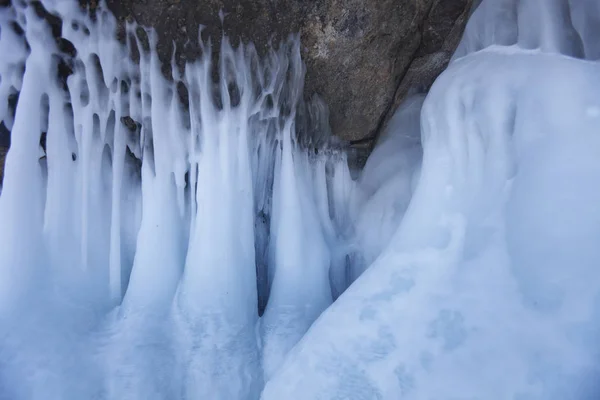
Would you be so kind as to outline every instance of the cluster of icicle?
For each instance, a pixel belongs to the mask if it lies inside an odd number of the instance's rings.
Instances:
[[[125,45],[115,39],[116,20],[100,8],[94,21],[69,2],[43,2],[47,8],[62,17],[62,38],[74,48],[69,57],[59,51],[48,24],[31,5],[19,2],[0,11],[1,26],[0,47],[0,118],[13,132],[0,205],[2,247],[0,251],[0,321],[19,315],[28,301],[35,301],[39,327],[44,313],[55,331],[63,315],[74,335],[111,337],[105,349],[107,373],[66,385],[82,368],[57,359],[54,384],[26,372],[45,352],[25,344],[36,356],[17,355],[2,367],[19,378],[7,387],[9,398],[77,398],[177,398],[183,390],[186,398],[256,398],[266,380],[319,314],[346,288],[354,276],[345,257],[349,192],[353,186],[344,153],[337,150],[305,151],[298,141],[297,109],[311,107],[302,103],[304,70],[296,37],[260,59],[251,45],[233,48],[225,37],[221,43],[219,66],[212,65],[210,56],[188,63],[183,74],[174,66],[171,82],[161,75],[153,31],[146,31],[150,51],[135,32],[137,27],[128,25]],[[150,342],[179,361],[152,364],[153,351],[137,351]],[[6,98],[20,92],[14,119]],[[60,68],[66,66],[73,71],[62,86]],[[180,95],[183,84],[189,100],[183,105]],[[77,352],[54,343],[57,352]],[[94,352],[87,349],[80,359],[94,358]],[[130,58],[134,46],[140,54],[138,61]],[[210,44],[203,44],[203,54],[211,54]],[[264,313],[259,324],[259,296]],[[219,80],[212,78],[216,66]],[[176,374],[174,365],[185,369]]]

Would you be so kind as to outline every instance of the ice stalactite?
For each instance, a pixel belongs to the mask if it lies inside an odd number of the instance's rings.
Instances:
[[[3,275],[0,306],[3,314],[15,308],[17,303],[23,300],[23,291],[32,290],[37,280],[41,278],[38,273],[46,274],[47,270],[37,271],[45,256],[45,247],[42,239],[44,195],[45,185],[42,166],[40,162],[40,134],[48,122],[41,111],[43,101],[48,102],[42,87],[36,80],[49,80],[50,71],[44,66],[50,63],[49,55],[44,51],[44,42],[40,41],[32,45],[26,64],[22,84],[15,75],[14,69],[18,67],[18,61],[9,58],[2,73],[4,86],[10,85],[12,81],[21,85],[22,99],[16,112],[13,131],[20,132],[20,141],[12,143],[12,148],[6,160],[6,170],[14,169],[19,171],[19,175],[15,174],[4,179],[3,193],[15,193],[11,196],[5,195],[0,196],[0,219],[3,223],[1,255],[3,261],[1,270]],[[16,38],[12,38],[10,32],[3,35],[3,48],[9,54],[25,56],[24,43]],[[47,37],[48,33],[40,27],[30,27],[29,34]],[[29,207],[19,206],[26,200]],[[3,90],[3,95],[8,95],[8,90]],[[32,247],[38,251],[30,251]],[[3,104],[8,102],[3,98]]]

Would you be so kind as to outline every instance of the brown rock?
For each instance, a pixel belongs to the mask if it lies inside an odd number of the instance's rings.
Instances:
[[[394,112],[409,93],[416,91],[421,92],[428,91],[435,80],[447,66],[461,38],[473,4],[473,0],[435,0],[423,24],[422,37],[419,47],[395,92],[393,101],[381,124],[382,129],[392,116]]]
[[[307,71],[305,92],[307,97],[316,92],[322,96],[330,110],[330,123],[334,134],[351,142],[360,141],[374,137],[409,90],[420,85],[427,88],[444,68],[462,33],[473,0],[213,0],[108,0],[108,6],[121,21],[132,18],[142,25],[153,26],[159,34],[159,55],[163,61],[170,61],[173,42],[178,46],[176,57],[180,65],[200,54],[197,44],[198,26],[204,25],[203,37],[218,43],[223,32],[235,41],[254,42],[260,54],[272,43],[277,43],[292,33],[300,32]],[[223,23],[219,12],[224,11]]]

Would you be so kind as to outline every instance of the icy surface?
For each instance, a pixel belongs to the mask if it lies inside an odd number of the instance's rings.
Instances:
[[[600,285],[597,279],[600,253],[597,243],[600,233],[599,184],[600,178],[598,115],[588,113],[600,105],[600,96],[595,88],[600,84],[600,66],[557,55],[510,54],[491,49],[455,62],[435,84],[426,100],[422,115],[424,160],[419,182],[407,212],[383,254],[318,320],[288,358],[280,373],[267,385],[262,398],[449,399],[462,398],[533,399],[595,399],[600,392],[598,346]],[[565,75],[570,77],[568,85],[557,85]]]
[[[101,8],[95,22],[65,1],[43,1],[46,8],[62,17],[62,35],[76,51],[62,54],[46,22],[22,2],[0,10],[0,118],[12,132],[0,204],[0,399],[150,399],[440,399],[533,400],[597,399],[600,395],[600,127],[600,10],[596,1],[484,0],[475,10],[453,61],[428,94],[410,97],[397,112],[357,179],[353,181],[343,149],[325,138],[316,139],[325,116],[320,103],[302,100],[304,70],[296,37],[260,58],[251,46],[233,47],[223,39],[217,66],[208,57],[187,65],[184,74],[174,67],[172,82],[162,76],[154,47],[155,35],[128,25],[125,46],[114,39],[115,20]],[[64,83],[56,74],[65,65],[73,71]],[[19,92],[16,111],[8,102]]]
[[[461,57],[467,54],[495,44],[504,46],[517,45],[524,49],[534,49],[567,55],[577,58],[592,60],[600,60],[600,43],[597,39],[600,34],[600,3],[596,0],[482,0],[476,8],[467,25],[463,39],[455,53],[454,58]]]

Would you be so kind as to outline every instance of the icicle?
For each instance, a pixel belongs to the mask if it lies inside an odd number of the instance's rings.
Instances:
[[[0,272],[3,276],[0,280],[0,317],[8,312],[12,312],[26,289],[38,284],[40,279],[48,272],[41,262],[44,258],[45,245],[42,239],[43,219],[43,207],[45,184],[39,160],[40,139],[42,131],[41,114],[41,106],[42,98],[49,89],[45,84],[50,80],[48,67],[52,62],[45,48],[48,44],[41,41],[31,43],[31,51],[27,59],[19,103],[16,112],[10,150],[6,158],[5,174],[0,203],[0,221],[3,227],[0,251]],[[27,36],[36,35],[46,39],[49,33],[36,24],[32,22],[27,28]],[[27,17],[34,22],[37,18],[32,10],[28,10]]]

